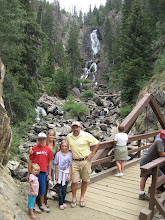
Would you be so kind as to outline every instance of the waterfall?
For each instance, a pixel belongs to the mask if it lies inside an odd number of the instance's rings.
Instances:
[[[37,114],[36,120],[39,121],[40,121],[40,115],[43,117],[45,117],[47,114],[45,110],[41,107],[38,106],[35,110]]]
[[[90,34],[91,44],[92,49],[93,53],[93,59],[94,57],[98,52],[100,48],[100,43],[97,37],[97,30],[95,30]]]
[[[85,68],[83,68],[83,74],[81,75],[81,79],[87,79],[90,73],[91,75],[92,73],[92,81],[94,82],[96,81],[96,77],[95,74],[97,71],[97,65],[93,60],[95,56],[98,52],[100,48],[100,43],[97,37],[97,28],[95,31],[94,29],[90,35],[90,37],[92,52],[92,60],[87,61],[85,65]],[[97,85],[97,82],[96,83]]]

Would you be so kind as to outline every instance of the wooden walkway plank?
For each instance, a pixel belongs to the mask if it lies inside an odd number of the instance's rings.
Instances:
[[[105,213],[109,215],[109,219],[128,220],[139,220],[139,215],[141,210],[148,205],[148,202],[139,200],[138,199],[140,184],[140,168],[139,163],[133,166],[125,169],[124,176],[120,178],[116,177],[112,174],[105,178],[96,182],[92,183],[88,186],[87,191],[85,195],[86,206],[89,208]],[[72,197],[71,193],[68,193],[66,199],[71,201]],[[79,199],[81,191],[78,188],[77,195],[77,199]],[[146,193],[150,184],[149,180],[146,187]]]

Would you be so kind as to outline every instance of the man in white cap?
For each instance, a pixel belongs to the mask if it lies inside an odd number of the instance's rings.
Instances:
[[[91,160],[96,152],[99,146],[100,142],[88,132],[81,131],[81,126],[79,122],[78,121],[74,121],[71,126],[72,128],[72,133],[68,134],[67,136],[67,140],[71,149],[73,155],[72,172],[72,186],[71,184],[72,192],[72,197],[71,208],[75,208],[77,204],[76,200],[77,184],[82,179],[81,192],[79,204],[81,207],[85,207],[85,204],[84,197],[87,187],[88,182],[90,182],[91,168]],[[94,145],[94,147],[92,151],[92,153],[90,149],[90,145]]]
[[[44,196],[46,192],[46,182],[51,179],[51,171],[52,165],[51,160],[54,158],[51,149],[47,146],[46,145],[46,141],[47,135],[43,132],[42,132],[38,134],[38,144],[32,148],[32,152],[34,152],[28,157],[30,158],[28,166],[28,169],[27,180],[29,180],[29,177],[32,163],[37,163],[40,167],[40,172],[38,176],[39,186],[39,190],[40,206],[40,210],[36,204],[35,203],[34,210],[36,212],[41,213],[41,210],[46,212],[50,212],[50,211],[46,206],[44,203]],[[47,173],[47,168],[49,171],[48,176]]]

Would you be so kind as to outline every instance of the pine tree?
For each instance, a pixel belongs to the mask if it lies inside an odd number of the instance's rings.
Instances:
[[[123,73],[123,99],[129,102],[135,101],[134,100],[141,87],[143,87],[146,80],[150,77],[151,63],[151,42],[152,38],[150,32],[148,21],[138,0],[134,0],[134,4],[133,4],[131,12],[128,18],[125,20],[124,24],[127,28],[123,35],[122,44],[122,55],[123,63],[122,61]]]

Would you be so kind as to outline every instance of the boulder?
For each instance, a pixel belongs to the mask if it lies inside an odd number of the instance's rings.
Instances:
[[[13,161],[10,160],[7,164],[7,166],[11,172],[14,176],[18,174],[20,167],[20,162],[15,161],[11,160]]]

